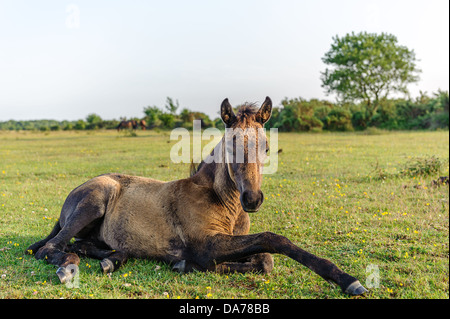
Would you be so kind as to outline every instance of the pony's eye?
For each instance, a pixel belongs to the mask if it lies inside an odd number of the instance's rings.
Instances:
[[[270,150],[268,146],[266,149],[266,153],[267,155]]]

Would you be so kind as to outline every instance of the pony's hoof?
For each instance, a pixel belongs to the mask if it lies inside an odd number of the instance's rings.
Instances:
[[[186,260],[182,260],[178,262],[172,267],[173,272],[174,271],[178,271],[177,272],[183,273],[185,272],[186,264]]]
[[[346,288],[345,293],[351,295],[361,295],[368,291],[367,290],[367,289],[362,286],[359,281],[355,281]]]
[[[64,284],[71,281],[74,276],[75,272],[73,270],[73,272],[65,267],[59,267],[56,272],[56,274],[58,277],[61,283]]]
[[[112,261],[110,259],[106,258],[100,262],[101,269],[104,274],[110,273],[114,271],[114,265]]]

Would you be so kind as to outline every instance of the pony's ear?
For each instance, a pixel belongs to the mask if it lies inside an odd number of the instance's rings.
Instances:
[[[221,107],[221,117],[226,126],[229,127],[233,124],[236,119],[236,117],[233,110],[231,105],[228,100],[228,98],[227,98],[222,102]]]
[[[262,124],[266,123],[270,118],[271,117],[272,109],[272,103],[271,99],[267,96],[256,115],[256,119]]]

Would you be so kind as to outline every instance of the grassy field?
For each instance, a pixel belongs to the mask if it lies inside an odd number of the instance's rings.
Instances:
[[[448,298],[449,262],[449,186],[433,187],[431,181],[448,174],[449,132],[415,132],[379,133],[373,135],[357,133],[339,134],[309,134],[283,133],[279,135],[279,167],[276,175],[265,175],[262,188],[266,199],[260,211],[251,216],[251,232],[271,231],[286,236],[299,246],[333,262],[371,288],[366,295],[358,298]],[[113,132],[0,132],[0,298],[350,298],[306,268],[281,255],[275,255],[275,268],[270,275],[250,274],[219,275],[212,273],[192,273],[183,275],[172,272],[167,265],[147,260],[132,259],[111,276],[101,275],[98,260],[83,258],[80,265],[79,288],[69,288],[59,283],[55,267],[26,254],[24,249],[49,233],[58,217],[64,200],[71,190],[88,179],[107,172],[118,172],[169,180],[187,177],[189,170],[188,164],[172,164],[168,153],[175,141],[169,141],[169,133],[139,132],[136,138]],[[417,157],[431,159],[438,157],[441,163],[440,171],[427,175],[404,175],[401,170],[408,166],[413,166]],[[375,281],[377,268],[379,272],[379,284]]]

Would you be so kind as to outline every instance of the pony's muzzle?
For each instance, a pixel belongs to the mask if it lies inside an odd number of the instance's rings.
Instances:
[[[249,212],[257,212],[263,202],[264,198],[264,196],[261,190],[259,190],[255,192],[253,191],[245,191],[241,194],[240,198],[242,207],[243,207],[244,211]]]

